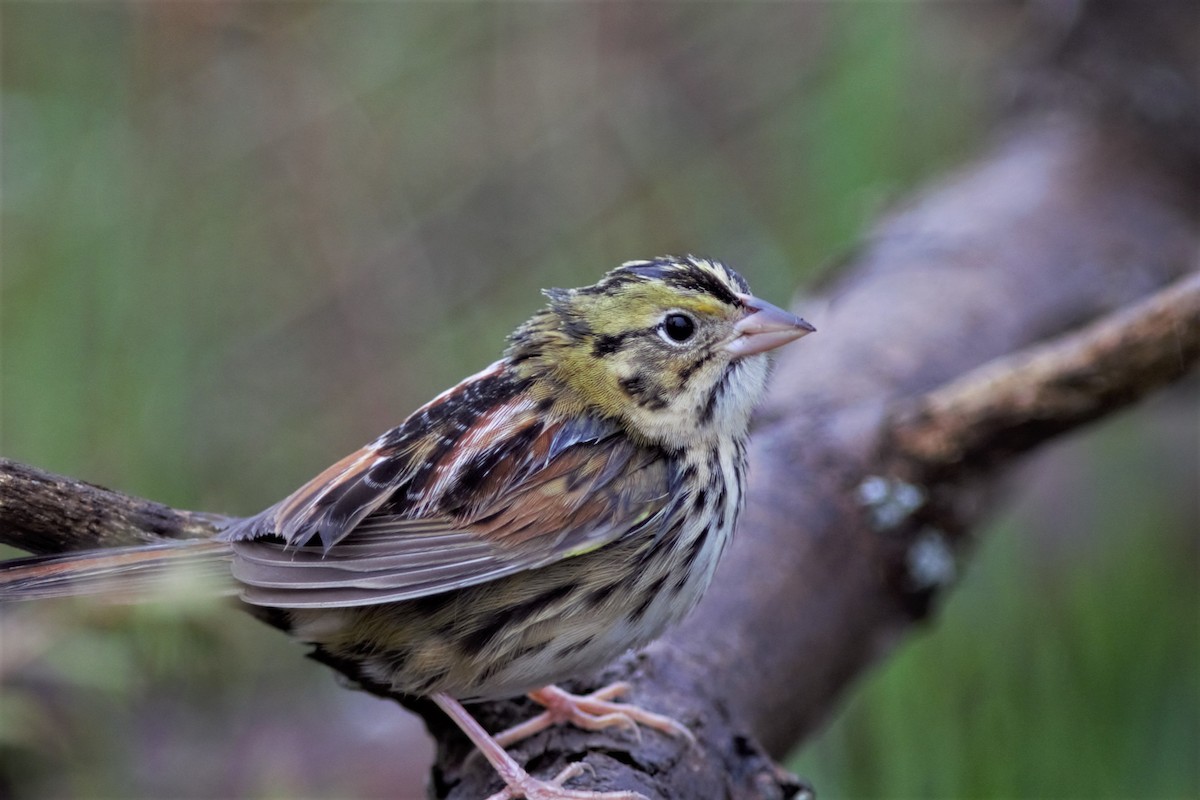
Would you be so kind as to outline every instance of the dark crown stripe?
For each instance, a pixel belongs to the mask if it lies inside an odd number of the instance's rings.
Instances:
[[[675,288],[708,294],[730,305],[737,305],[738,301],[731,284],[740,292],[748,292],[748,285],[742,277],[721,262],[701,260],[691,256],[681,257],[661,257],[650,261],[629,263],[611,272],[603,282],[594,288],[598,290],[609,289],[631,282],[657,280]]]

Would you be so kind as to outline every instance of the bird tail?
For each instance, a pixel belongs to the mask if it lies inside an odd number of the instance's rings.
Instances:
[[[226,542],[207,540],[182,540],[169,542],[57,554],[30,556],[0,563],[0,602],[84,595],[104,595],[110,599],[132,601],[144,599],[154,594],[186,587],[207,594],[235,595],[237,591],[230,573],[231,549]]]

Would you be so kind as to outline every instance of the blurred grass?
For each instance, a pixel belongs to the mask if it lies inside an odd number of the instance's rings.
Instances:
[[[0,17],[0,453],[177,506],[245,514],[269,504],[439,391],[497,357],[506,333],[540,304],[539,287],[586,284],[619,261],[680,249],[720,256],[741,268],[761,295],[781,301],[845,250],[880,207],[969,153],[984,126],[986,74],[1013,28],[999,7],[953,8],[891,4],[592,4],[3,3]],[[1121,796],[1145,785],[1168,795],[1200,794],[1194,767],[1196,654],[1194,540],[1179,531],[1181,475],[1195,477],[1194,459],[1174,466],[1171,491],[1139,474],[1127,480],[1129,454],[1168,444],[1129,422],[1088,457],[1070,504],[1083,510],[1122,500],[1121,511],[1088,516],[1085,555],[1044,560],[1046,535],[1014,536],[1015,517],[987,542],[933,634],[892,659],[800,763],[826,796]],[[5,609],[0,625],[0,793],[18,797],[415,796],[425,755],[395,708],[344,691],[277,634],[241,616],[188,606],[93,608],[72,603]],[[1072,754],[1087,737],[1088,772]]]

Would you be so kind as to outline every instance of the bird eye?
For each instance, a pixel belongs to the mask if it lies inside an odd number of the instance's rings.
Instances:
[[[681,313],[671,313],[666,316],[661,324],[661,330],[672,342],[681,343],[691,338],[695,331],[695,323],[690,317]]]

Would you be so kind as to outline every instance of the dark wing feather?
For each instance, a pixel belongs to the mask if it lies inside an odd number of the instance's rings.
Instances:
[[[313,540],[319,540],[324,550],[331,548],[377,508],[389,499],[397,487],[394,475],[392,482],[383,482],[373,475],[373,471],[388,459],[398,462],[408,460],[403,453],[388,452],[379,441],[367,446],[336,462],[282,501],[257,515],[241,521],[222,531],[219,539],[232,542],[270,537],[280,539],[289,546],[304,545]]]
[[[495,413],[479,424],[507,431],[495,444],[480,443],[465,454],[460,447],[432,472],[419,504],[407,503],[402,480],[391,495],[378,500],[349,533],[341,535],[333,547],[290,546],[284,541],[235,541],[233,573],[245,587],[243,598],[253,604],[282,607],[347,607],[405,600],[471,586],[587,552],[636,531],[661,523],[668,507],[675,466],[662,452],[635,445],[609,424],[592,420],[546,424],[530,408],[516,402],[504,412],[514,418],[498,419]],[[360,456],[344,460],[326,473],[337,476],[366,474],[370,459]],[[288,502],[278,507],[304,513],[318,507],[311,501]],[[505,451],[505,442],[519,442],[519,452]],[[284,513],[278,522],[285,530],[289,519]],[[530,431],[528,436],[513,436],[512,431]],[[310,494],[324,496],[319,486]]]
[[[409,495],[428,496],[429,492],[417,492],[414,485],[433,472],[446,457],[474,431],[492,424],[501,435],[511,426],[526,423],[530,408],[519,397],[520,384],[504,368],[504,362],[497,362],[430,401],[397,427],[332,465],[276,505],[223,531],[219,538],[228,542],[277,537],[293,548],[319,542],[326,552],[356,528],[358,524],[385,504],[398,505]]]

